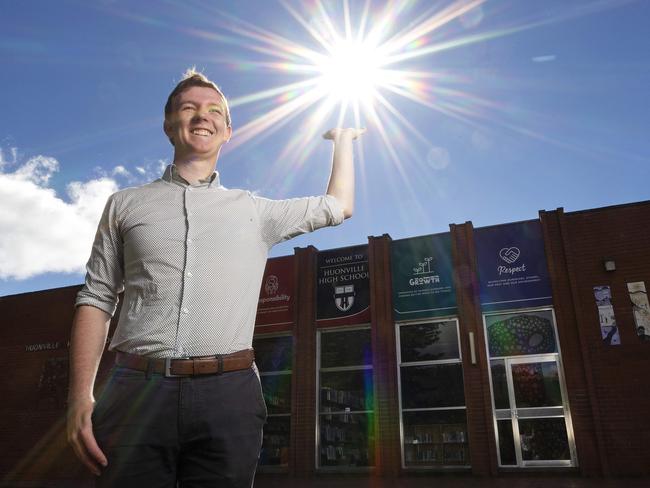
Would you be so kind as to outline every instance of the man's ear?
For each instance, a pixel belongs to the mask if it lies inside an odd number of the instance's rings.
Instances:
[[[226,131],[227,136],[225,140],[225,142],[228,142],[230,139],[232,135],[232,126],[228,126],[230,127],[227,127],[227,133]]]
[[[172,135],[172,127],[170,121],[169,123],[167,119],[165,119],[163,123],[163,129],[169,140],[172,145],[174,146],[174,142],[171,133]]]

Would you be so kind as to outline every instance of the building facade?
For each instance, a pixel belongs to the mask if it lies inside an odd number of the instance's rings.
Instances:
[[[451,226],[448,232],[396,240],[387,235],[369,238],[366,244],[338,249],[296,248],[294,255],[269,259],[261,288],[254,342],[268,413],[258,476],[312,477],[334,473],[366,473],[385,477],[436,474],[442,471],[497,477],[510,472],[557,471],[588,476],[650,475],[650,400],[645,373],[650,371],[650,308],[645,287],[650,285],[650,201],[624,205],[574,212],[540,211],[538,219],[479,228],[468,222]],[[87,479],[65,443],[63,426],[67,378],[67,344],[77,286],[0,298],[0,315],[3,321],[0,361],[13,376],[4,386],[2,438],[13,448],[0,461],[1,476],[25,481]],[[113,359],[107,351],[99,375],[105,379]]]

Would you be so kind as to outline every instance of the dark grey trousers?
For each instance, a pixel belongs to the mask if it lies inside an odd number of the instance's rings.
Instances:
[[[108,458],[108,465],[97,479],[97,487],[176,488],[212,487],[227,488],[250,488],[252,484],[262,440],[262,429],[267,413],[258,376],[253,369],[230,372],[216,375],[176,378],[166,378],[154,373],[148,379],[144,372],[115,367],[106,386],[98,398],[93,415],[94,430],[98,443]]]

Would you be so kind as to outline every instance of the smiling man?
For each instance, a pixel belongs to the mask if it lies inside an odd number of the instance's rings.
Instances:
[[[331,177],[325,196],[273,201],[221,186],[215,170],[221,147],[231,138],[232,130],[228,104],[220,89],[203,75],[190,69],[168,98],[165,108],[164,131],[174,148],[174,160],[159,179],[141,187],[122,190],[109,198],[99,225],[88,264],[85,285],[78,294],[70,348],[71,362],[67,436],[77,456],[97,477],[97,486],[197,487],[202,486],[251,487],[258,458],[266,410],[251,348],[258,295],[268,251],[274,244],[321,227],[338,224],[352,215],[354,196],[353,141],[365,131],[360,129],[331,129],[323,135],[334,142]],[[109,348],[116,352],[116,363],[107,386],[96,402],[92,390],[111,319],[121,291],[124,295],[120,318]]]

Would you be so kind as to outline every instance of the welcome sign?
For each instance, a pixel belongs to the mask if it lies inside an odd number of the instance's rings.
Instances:
[[[446,233],[393,241],[391,245],[391,260],[394,316],[395,320],[401,320],[451,315],[457,312],[456,297],[453,280],[453,267],[451,247],[451,237],[449,233]]]
[[[552,303],[551,288],[549,279],[541,225],[538,220],[534,220],[475,229],[474,238],[477,255],[481,306],[485,310],[498,310],[548,305]]]
[[[317,321],[322,325],[356,324],[370,322],[369,294],[368,245],[351,247],[325,251],[318,253],[317,280]]]

